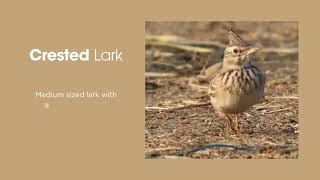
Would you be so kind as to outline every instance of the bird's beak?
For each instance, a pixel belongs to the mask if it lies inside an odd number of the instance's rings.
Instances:
[[[263,48],[257,47],[248,47],[248,50],[244,53],[247,55],[257,51]]]

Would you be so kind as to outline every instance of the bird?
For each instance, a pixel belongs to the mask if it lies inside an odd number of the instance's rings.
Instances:
[[[209,81],[209,85],[208,92],[212,106],[213,106],[214,110],[224,117],[225,127],[229,132],[230,128],[234,133],[240,133],[240,129],[238,119],[239,114],[247,110],[252,106],[258,103],[264,97],[266,77],[264,73],[250,61],[250,54],[251,54],[261,49],[260,47],[250,45],[246,42],[238,35],[234,33],[232,29],[227,26],[224,26],[228,32],[229,43],[225,48],[222,62],[216,64],[206,69],[205,74]],[[235,118],[231,119],[234,114]]]

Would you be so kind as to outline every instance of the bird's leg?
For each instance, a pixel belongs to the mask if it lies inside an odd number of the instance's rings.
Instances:
[[[232,130],[232,121],[230,117],[226,114],[224,114],[225,119],[224,117],[225,123],[225,130],[226,128],[229,132],[230,127]]]
[[[238,133],[239,134],[240,133],[240,129],[238,121],[238,114],[235,114],[235,118],[233,126],[235,126],[233,128],[234,132]]]

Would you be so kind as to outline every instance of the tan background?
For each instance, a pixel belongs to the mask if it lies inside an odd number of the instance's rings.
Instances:
[[[1,28],[1,106],[0,129],[0,179],[111,179],[144,179],[173,179],[171,178],[196,179],[202,177],[215,178],[278,179],[301,179],[307,176],[318,176],[316,170],[318,166],[311,164],[319,161],[318,124],[316,115],[318,104],[311,104],[320,88],[312,84],[319,60],[317,61],[319,30],[317,14],[319,6],[310,2],[298,3],[293,2],[267,1],[262,2],[252,1],[205,2],[195,1],[191,3],[184,1],[179,2],[163,1],[152,2],[147,0],[143,2],[102,2],[89,1],[88,3],[57,1],[50,3],[39,1],[6,2],[2,1],[0,6]],[[300,139],[299,160],[144,160],[144,24],[145,20],[298,20],[300,24],[300,107]],[[27,59],[30,48],[55,49],[75,48],[106,49],[118,48],[125,51],[125,64],[81,63],[32,63]],[[43,109],[42,104],[35,100],[32,93],[37,89],[46,90],[94,90],[113,89],[119,92],[120,98],[111,103],[91,102],[81,103],[53,102],[50,110]]]

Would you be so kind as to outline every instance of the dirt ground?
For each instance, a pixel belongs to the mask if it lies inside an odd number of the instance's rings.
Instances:
[[[298,159],[298,138],[299,134],[298,121],[298,26],[297,22],[146,22],[146,54],[145,95],[146,99],[145,106],[145,158],[150,159],[177,158],[187,159],[191,158],[202,159],[236,159],[240,158],[251,159],[279,158],[284,159]],[[244,39],[265,49],[252,56],[253,63],[265,72],[267,78],[265,99],[239,116],[241,135],[226,132],[223,119],[216,113],[209,102],[207,91],[208,82],[198,77],[199,73],[206,62],[210,65],[220,61],[223,53],[223,44],[227,44],[227,34],[223,28],[222,24],[227,24]],[[201,49],[190,50],[190,48],[205,48]],[[210,53],[204,50],[210,48]]]

